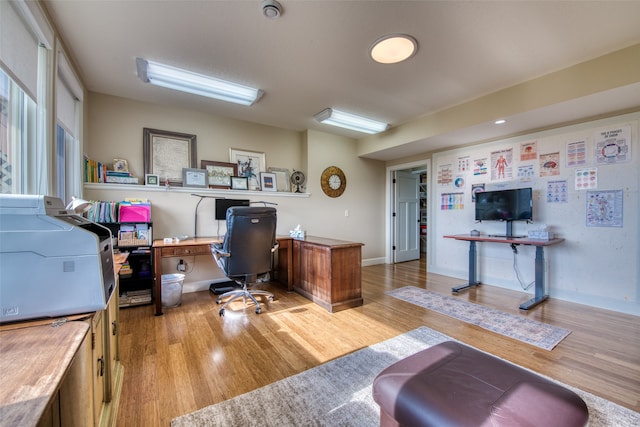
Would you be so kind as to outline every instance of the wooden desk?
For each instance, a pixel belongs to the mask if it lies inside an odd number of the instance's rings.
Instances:
[[[163,239],[154,240],[153,245],[154,285],[155,315],[163,315],[161,295],[162,258],[171,257],[179,257],[199,255],[209,255],[214,263],[210,248],[211,243],[222,241],[216,237],[198,237],[165,244]],[[277,240],[279,244],[278,257],[278,265],[277,270],[279,274],[279,281],[287,285],[287,290],[292,290],[292,263],[291,238],[278,236]]]
[[[548,240],[521,238],[496,237],[482,236],[473,236],[466,234],[464,235],[446,235],[443,237],[465,241],[469,241],[469,279],[467,284],[452,288],[452,292],[457,293],[470,288],[481,284],[477,279],[477,269],[476,242],[505,243],[510,244],[514,247],[518,245],[528,245],[536,247],[535,266],[535,297],[521,304],[519,308],[523,310],[528,310],[549,298],[546,292],[544,269],[544,247],[557,244],[565,240],[561,238],[556,238]]]
[[[334,312],[363,305],[361,289],[361,251],[362,243],[351,242],[312,236],[308,236],[303,240],[293,240],[293,289],[297,292],[331,312]]]

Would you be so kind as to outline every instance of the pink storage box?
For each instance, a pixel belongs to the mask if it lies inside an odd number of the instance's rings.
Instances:
[[[121,204],[119,211],[119,222],[151,222],[151,206],[148,204]]]

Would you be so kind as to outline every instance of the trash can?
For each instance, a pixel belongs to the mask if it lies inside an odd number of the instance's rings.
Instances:
[[[185,275],[183,274],[166,274],[161,276],[161,281],[162,307],[171,308],[179,306],[181,302],[183,282]]]

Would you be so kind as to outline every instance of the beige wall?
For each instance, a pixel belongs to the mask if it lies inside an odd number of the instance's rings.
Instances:
[[[315,131],[302,133],[212,116],[192,111],[177,109],[94,93],[90,93],[86,105],[87,123],[84,152],[97,161],[111,163],[114,158],[126,158],[134,175],[143,177],[143,161],[142,136],[144,127],[188,133],[197,135],[198,165],[200,160],[229,161],[229,147],[265,152],[267,166],[301,170],[307,175],[306,195],[296,196],[290,193],[236,192],[181,188],[171,189],[116,185],[86,185],[83,196],[88,199],[118,201],[128,197],[148,198],[152,204],[152,219],[154,223],[154,238],[194,234],[194,213],[198,199],[190,193],[204,194],[212,196],[249,198],[253,201],[264,200],[278,204],[278,234],[286,234],[299,223],[308,234],[364,243],[363,259],[370,263],[379,262],[384,256],[384,162],[357,158],[355,140]],[[324,168],[333,165],[340,167],[347,177],[347,188],[341,197],[333,199],[325,196],[320,187],[320,176]],[[224,233],[224,225],[213,220],[214,199],[205,199],[198,208],[198,236],[213,236]],[[184,283],[201,281],[221,276],[209,258],[197,257],[187,260],[189,270],[194,267]],[[169,260],[162,265],[165,273],[174,273],[177,260]]]

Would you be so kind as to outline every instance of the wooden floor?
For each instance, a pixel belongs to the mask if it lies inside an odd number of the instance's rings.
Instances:
[[[181,307],[164,310],[165,315],[155,317],[151,305],[120,310],[120,351],[125,377],[118,418],[118,426],[167,426],[173,418],[244,393],[421,326],[427,326],[476,347],[640,412],[640,318],[551,299],[524,316],[569,329],[573,332],[552,351],[542,350],[385,295],[386,290],[411,285],[450,295],[451,286],[460,284],[460,280],[427,273],[422,260],[407,263],[364,267],[362,271],[364,306],[331,314],[297,294],[287,292],[278,284],[262,285],[276,294],[276,299],[257,316],[252,307],[244,308],[241,302],[227,310],[224,319],[218,316],[214,297],[208,292],[184,294]],[[516,314],[520,313],[517,306],[531,296],[524,293],[484,285],[455,297]]]

